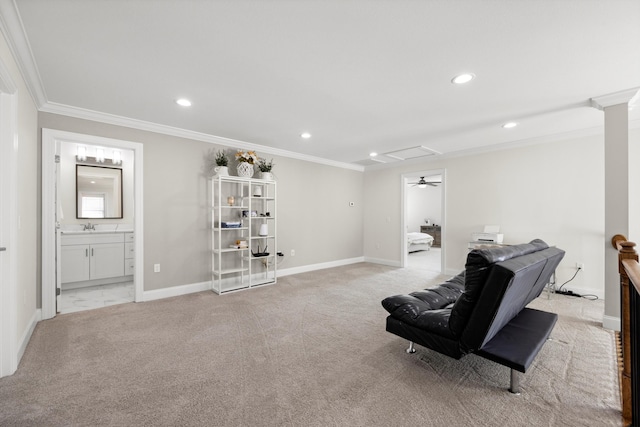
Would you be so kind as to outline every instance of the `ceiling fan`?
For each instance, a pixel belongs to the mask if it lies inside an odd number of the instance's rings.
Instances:
[[[426,188],[427,185],[436,187],[437,185],[441,184],[441,181],[427,181],[423,178],[425,177],[420,177],[420,178],[417,182],[407,183],[412,186],[417,186],[420,188]]]

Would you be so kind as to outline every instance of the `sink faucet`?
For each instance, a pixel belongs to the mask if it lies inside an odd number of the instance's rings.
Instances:
[[[95,225],[93,225],[89,222],[88,224],[84,225],[83,226],[83,231],[90,230],[94,230],[95,232]]]

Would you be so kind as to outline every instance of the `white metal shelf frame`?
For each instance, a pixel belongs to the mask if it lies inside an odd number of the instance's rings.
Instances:
[[[216,177],[211,178],[211,218],[212,240],[212,290],[219,294],[275,283],[277,279],[277,186],[275,181],[228,176]],[[227,244],[233,240],[247,241],[248,248],[232,248]],[[260,224],[268,223],[268,236],[259,236]],[[228,221],[240,221],[241,227],[223,227],[222,223]],[[256,257],[252,254],[265,250],[265,246],[269,248],[269,256]],[[227,201],[229,195],[235,198],[232,206]],[[255,197],[254,192],[262,194]],[[260,191],[254,191],[258,187]]]

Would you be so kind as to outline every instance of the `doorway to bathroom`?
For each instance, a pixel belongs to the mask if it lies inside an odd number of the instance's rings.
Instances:
[[[403,243],[402,247],[401,262],[402,267],[438,274],[444,271],[445,199],[445,170],[431,170],[403,174],[401,178],[402,192],[402,228],[401,233]]]
[[[96,308],[129,301],[143,301],[143,227],[142,144],[133,142],[47,129],[42,130],[42,204],[43,208],[42,231],[43,258],[42,263],[42,315],[44,319],[53,317],[57,314]],[[97,186],[89,193],[100,194],[105,205],[83,213],[78,212],[77,202],[79,195],[89,192],[80,188],[79,165],[88,164],[97,172],[91,176],[83,176],[82,180]],[[100,185],[100,181],[108,174],[102,173],[108,169],[118,170],[121,182]],[[106,206],[119,204],[121,208],[110,213]],[[113,188],[119,188],[120,193],[113,193]]]

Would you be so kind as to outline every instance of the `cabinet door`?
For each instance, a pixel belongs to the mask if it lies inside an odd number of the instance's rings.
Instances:
[[[89,280],[90,274],[90,268],[89,245],[70,245],[66,246],[61,246],[61,283],[68,283]]]
[[[90,280],[124,276],[124,243],[106,243],[104,244],[95,244],[90,246],[90,272],[91,270]]]

